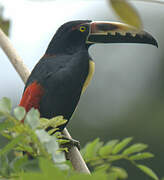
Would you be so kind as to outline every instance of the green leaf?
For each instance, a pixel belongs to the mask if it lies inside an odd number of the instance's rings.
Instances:
[[[40,123],[39,128],[44,129],[48,128],[49,127],[55,128],[66,123],[68,121],[62,116],[56,116],[56,117],[49,119],[44,118],[40,118]]]
[[[117,175],[118,174],[114,172],[110,172],[108,175],[108,179],[111,180],[117,180],[118,179]]]
[[[3,97],[0,101],[0,111],[10,113],[12,108],[12,105],[10,99],[6,98],[8,97]]]
[[[9,151],[13,150],[13,149],[17,143],[18,144],[24,137],[25,136],[20,135],[18,136],[9,142],[5,147],[0,150],[0,156],[1,156],[8,153]]]
[[[45,178],[43,174],[42,173],[30,172],[24,172],[20,174],[20,179],[25,180],[45,180]],[[52,177],[51,179],[49,178],[47,179],[52,180]]]
[[[28,145],[23,144],[23,146],[18,146],[14,148],[16,151],[23,151],[31,153],[33,153],[33,148],[27,144]]]
[[[29,160],[25,162],[23,166],[24,171],[31,172],[38,172],[39,171],[40,173],[39,162],[38,158],[35,159],[27,159]]]
[[[141,28],[142,30],[142,24],[141,19],[138,13],[134,7],[128,2],[126,1],[128,0],[109,0],[113,9],[114,9],[115,13],[119,16],[121,20],[127,24],[128,24],[135,27],[140,30]]]
[[[26,112],[24,108],[22,107],[16,107],[14,110],[14,114],[16,118],[20,121],[25,117]]]
[[[140,160],[154,157],[154,155],[153,154],[148,152],[143,152],[145,153],[140,153],[133,155],[128,158],[131,160]]]
[[[110,155],[108,159],[110,161],[108,162],[113,161],[119,160],[124,158],[125,157],[121,154],[122,155],[119,154],[117,155]]]
[[[99,152],[100,156],[102,156],[103,157],[108,155],[111,154],[112,151],[116,144],[117,144],[118,140],[114,140],[110,141],[104,146],[100,148]]]
[[[39,161],[39,165],[41,169],[44,174],[45,179],[66,179],[64,178],[68,175],[67,174],[62,172],[59,168],[55,167],[56,166],[52,163],[53,162],[44,158],[40,158]]]
[[[1,156],[0,157],[0,175],[7,176],[9,175],[9,161],[7,156],[5,155]]]
[[[110,165],[109,163],[107,164],[103,164],[96,167],[94,169],[95,172],[104,172],[104,173],[109,169]]]
[[[29,125],[32,129],[36,129],[39,125],[39,120],[40,114],[38,110],[33,108],[27,113],[27,114],[25,118],[24,123]]]
[[[14,123],[13,122],[9,122],[3,121],[5,122],[0,123],[0,131],[2,131],[8,128],[10,128],[14,126]]]
[[[27,154],[25,157],[25,155],[21,157],[17,157],[17,158],[13,160],[12,165],[14,171],[17,172],[21,170],[22,168],[23,170],[23,166],[27,163],[28,159]]]
[[[65,120],[63,116],[56,116],[56,117],[49,119],[49,122],[51,126],[55,128],[66,123],[67,122],[66,118]]]
[[[148,146],[145,144],[140,143],[132,145],[130,147],[124,150],[122,154],[127,155],[138,152],[145,150]]]
[[[118,153],[131,142],[133,138],[131,137],[127,137],[129,138],[126,138],[119,143],[115,146],[112,152],[112,154],[117,154]]]
[[[5,115],[0,109],[0,120],[4,118],[5,116]]]
[[[97,139],[96,139],[92,142],[88,144],[87,145],[86,147],[85,158],[89,159],[93,158],[96,154],[98,149],[102,146],[102,144],[99,139],[98,137]]]
[[[119,179],[127,179],[128,175],[126,171],[122,168],[117,167],[113,167],[112,166],[111,171],[116,173],[118,178]]]
[[[116,139],[115,139],[113,140],[108,141],[106,145],[110,145],[113,146],[114,144],[114,146],[120,141]]]
[[[47,128],[47,125],[49,121],[49,119],[45,118],[40,118],[39,123],[40,121],[39,128],[43,129]]]
[[[12,135],[5,132],[1,132],[1,135],[7,139],[11,140],[12,139]]]
[[[144,165],[138,164],[140,165],[137,165],[138,168],[151,177],[155,180],[159,180],[159,179],[155,173],[154,174],[153,170],[148,167]]]
[[[107,174],[105,173],[100,172],[96,172],[91,174],[93,175],[91,177],[89,174],[87,179],[90,180],[101,180],[99,179],[103,180],[107,180],[108,178],[107,179]],[[84,180],[84,179],[83,178],[83,180]]]
[[[73,176],[68,177],[68,180],[85,180],[83,179],[88,180],[107,180],[108,178],[107,179],[107,174],[106,174],[102,172],[97,172],[93,173],[91,174],[93,175],[81,173],[75,174],[71,175]]]

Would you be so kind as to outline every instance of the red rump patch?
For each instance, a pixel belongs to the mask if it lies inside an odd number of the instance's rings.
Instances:
[[[22,98],[19,105],[20,106],[24,107],[26,109],[27,113],[32,107],[36,109],[39,109],[39,106],[40,100],[44,92],[43,87],[35,81],[36,82],[34,82],[28,86],[25,90]]]

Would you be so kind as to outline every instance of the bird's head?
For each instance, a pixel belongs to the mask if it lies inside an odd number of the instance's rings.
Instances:
[[[78,21],[74,21],[68,22],[62,25],[57,31],[50,43],[46,52],[47,54],[66,53],[73,53],[80,49],[84,48],[86,49],[91,45],[97,43],[137,43],[150,44],[154,45],[158,47],[157,41],[150,34],[145,31],[140,31],[136,29],[136,28],[126,24],[117,22],[103,21],[96,21],[84,20],[80,20]]]

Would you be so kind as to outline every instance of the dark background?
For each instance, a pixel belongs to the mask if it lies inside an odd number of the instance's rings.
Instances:
[[[73,138],[80,140],[82,146],[88,142],[98,137],[105,142],[112,139],[122,139],[126,137],[134,137],[133,142],[142,142],[149,145],[149,150],[156,155],[152,160],[145,160],[145,164],[152,168],[160,177],[164,177],[163,166],[163,154],[164,146],[163,142],[164,134],[163,130],[164,122],[164,47],[164,38],[163,34],[164,30],[164,5],[152,3],[138,2],[133,2],[134,7],[137,9],[143,21],[144,29],[151,33],[157,40],[159,45],[158,49],[150,45],[130,44],[124,44],[94,45],[89,51],[96,65],[96,71],[93,79],[87,90],[82,97],[75,113],[68,126],[68,128]],[[50,40],[58,27],[66,21],[80,19],[107,20],[118,21],[118,20],[111,8],[107,5],[106,1],[101,0],[57,1],[38,1],[2,0],[0,2],[4,9],[4,18],[9,19],[11,23],[10,30],[10,37],[14,46],[23,59],[26,65],[32,70],[33,67],[45,51]],[[14,106],[18,105],[20,100],[24,85],[7,59],[2,51],[0,51],[0,97],[6,96],[12,99]],[[129,179],[151,179],[124,161],[119,164],[126,168],[129,174]]]

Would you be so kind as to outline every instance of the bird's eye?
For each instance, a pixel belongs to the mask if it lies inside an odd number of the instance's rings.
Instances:
[[[84,26],[80,26],[80,29],[78,29],[82,32],[86,31],[86,27]]]

